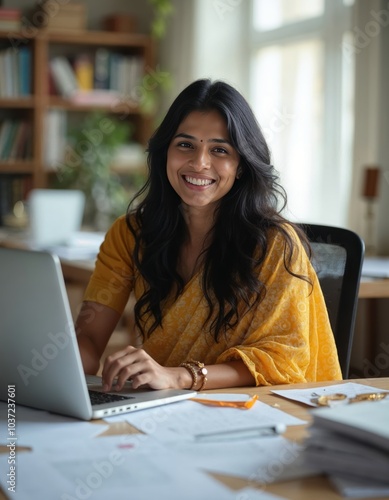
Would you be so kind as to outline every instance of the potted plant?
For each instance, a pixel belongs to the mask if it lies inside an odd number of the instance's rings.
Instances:
[[[53,187],[64,189],[79,189],[85,194],[86,202],[84,217],[84,224],[96,230],[106,230],[116,217],[125,213],[131,194],[124,184],[121,176],[111,168],[112,161],[119,146],[129,142],[132,134],[132,124],[103,112],[94,112],[89,114],[69,130],[65,159],[58,172]],[[131,177],[133,191],[137,190],[143,181],[138,174]]]

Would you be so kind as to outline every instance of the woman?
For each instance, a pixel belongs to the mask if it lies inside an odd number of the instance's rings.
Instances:
[[[206,389],[341,379],[341,374],[335,345],[319,283],[309,260],[309,246],[303,234],[280,214],[279,200],[285,205],[286,199],[270,160],[268,147],[248,103],[237,91],[226,83],[199,79],[183,90],[150,140],[148,150],[149,179],[137,197],[144,196],[138,207],[117,220],[109,230],[99,252],[95,270],[85,294],[83,306],[76,324],[79,345],[85,373],[97,373],[102,354],[132,292],[135,296],[135,323],[142,342],[141,347],[128,346],[105,359],[102,373],[104,390],[120,390],[127,379],[131,379],[133,387]]]

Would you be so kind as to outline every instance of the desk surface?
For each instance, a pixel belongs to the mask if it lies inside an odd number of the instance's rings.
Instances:
[[[323,475],[309,478],[287,481],[280,483],[266,485],[266,491],[290,500],[339,500],[342,498],[332,487],[327,479]],[[321,386],[338,384],[340,382],[331,382],[325,383],[321,382],[319,383],[301,384],[253,388],[241,388],[227,389],[220,391],[207,391],[210,392],[231,392],[255,394],[259,395],[259,400],[272,406],[277,405],[277,408],[294,416],[310,422],[311,420],[309,409],[306,405],[271,394],[271,389],[284,389],[313,388]],[[294,441],[300,441],[308,435],[308,425],[289,427],[284,435],[285,437]],[[237,490],[249,486],[248,481],[214,474],[213,476],[224,483],[232,489]],[[105,434],[121,434],[138,432],[126,422],[118,422],[110,425]],[[389,378],[379,378],[375,379],[360,379],[352,381],[384,389],[389,389]],[[0,500],[6,500],[4,494],[0,491]],[[5,451],[3,446],[0,451]],[[249,484],[255,488],[255,484]],[[349,379],[343,382],[350,382]],[[263,486],[256,485],[263,489]]]
[[[389,279],[373,279],[363,278],[360,283],[359,293],[358,295],[360,299],[389,298]]]

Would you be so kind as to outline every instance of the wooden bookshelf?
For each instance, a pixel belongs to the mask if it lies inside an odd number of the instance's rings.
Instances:
[[[28,188],[47,188],[53,172],[45,164],[45,120],[48,112],[57,109],[62,110],[69,114],[86,113],[98,110],[129,120],[133,125],[134,134],[133,139],[145,146],[152,131],[152,117],[143,115],[140,105],[127,95],[123,95],[116,105],[96,103],[85,103],[79,104],[61,95],[53,95],[49,83],[49,70],[51,57],[60,54],[70,58],[84,51],[93,55],[97,49],[104,48],[111,52],[138,57],[141,62],[144,76],[153,66],[153,46],[151,37],[141,34],[131,34],[100,31],[91,31],[68,33],[55,33],[39,30],[32,34],[0,32],[0,53],[10,47],[16,53],[22,47],[28,47],[30,51],[30,79],[28,83],[31,91],[28,95],[19,95],[5,96],[1,92],[3,83],[0,79],[0,124],[7,120],[23,120],[29,122],[30,144],[27,156],[8,159],[0,156],[0,181],[7,175],[26,174]]]

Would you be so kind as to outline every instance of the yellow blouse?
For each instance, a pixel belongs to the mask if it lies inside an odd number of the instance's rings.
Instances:
[[[269,236],[268,253],[261,267],[259,277],[266,286],[266,294],[263,301],[244,315],[237,326],[231,330],[217,342],[203,327],[208,311],[201,287],[201,272],[194,276],[177,299],[166,303],[163,309],[163,325],[155,330],[143,343],[144,350],[163,366],[177,366],[186,360],[193,359],[209,364],[220,363],[241,358],[253,375],[257,385],[267,385],[313,381],[338,380],[342,378],[335,344],[324,300],[316,274],[297,236],[291,231],[296,243],[296,255],[291,266],[295,273],[308,276],[313,284],[313,288],[305,281],[292,276],[284,267],[284,238],[279,232],[272,231]],[[126,224],[125,215],[116,220],[108,232],[99,252],[95,269],[84,296],[84,300],[97,302],[110,307],[122,313],[132,290],[137,300],[143,294],[145,284],[131,259],[134,239]]]

